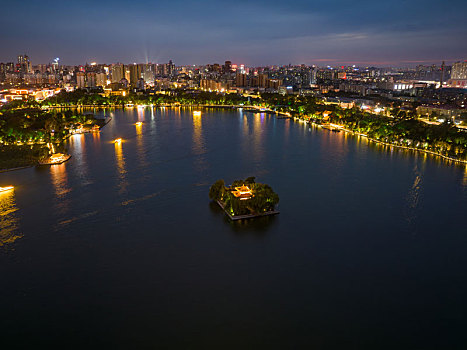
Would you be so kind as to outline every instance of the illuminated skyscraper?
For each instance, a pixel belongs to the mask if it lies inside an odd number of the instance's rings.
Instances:
[[[17,59],[19,70],[22,73],[32,73],[32,67],[28,56],[26,54],[24,55],[19,55]]]
[[[96,86],[101,86],[103,87],[107,85],[107,75],[103,72],[99,72],[101,73],[96,73],[96,80],[95,82]]]
[[[146,84],[152,84],[154,83],[155,71],[154,67],[155,68],[154,64],[146,64],[145,66],[144,64],[143,77]]]
[[[467,79],[467,61],[463,61],[465,62],[457,62],[453,64],[451,74],[451,79],[454,79],[463,80]]]
[[[85,77],[85,73],[83,72],[77,72],[76,75],[77,87],[80,88],[84,88],[86,86]]]
[[[134,64],[129,66],[130,76],[129,74],[130,80],[129,78],[130,85],[135,86],[137,85],[138,81],[142,76],[142,65],[138,64]]]
[[[124,64],[116,64],[111,67],[111,82],[113,83],[117,83],[121,81],[125,76]]]

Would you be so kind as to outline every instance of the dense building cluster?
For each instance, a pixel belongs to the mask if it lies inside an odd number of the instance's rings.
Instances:
[[[61,65],[58,57],[50,63],[33,65],[27,55],[19,55],[16,62],[0,63],[0,101],[31,98],[41,100],[51,96],[63,89],[70,91],[81,89],[109,96],[125,96],[131,93],[165,93],[178,89],[189,91],[203,91],[244,94],[277,93],[284,95],[310,95],[319,97],[330,104],[337,104],[343,108],[359,107],[375,113],[385,114],[396,105],[403,109],[417,109],[418,115],[433,119],[458,118],[465,117],[467,78],[467,62],[457,62],[450,66],[445,64],[428,66],[420,65],[413,68],[387,68],[347,66],[325,67],[298,65],[251,67],[226,61],[222,64],[217,63],[198,66],[177,66],[171,61],[162,64],[144,63],[134,63],[130,64],[116,63],[111,64],[91,63],[78,66]]]

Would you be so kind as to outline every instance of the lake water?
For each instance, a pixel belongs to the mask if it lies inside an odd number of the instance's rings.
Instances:
[[[0,186],[15,185],[15,192],[0,195],[0,325],[3,349],[32,345],[68,348],[295,349],[467,349],[467,230],[465,225],[467,204],[467,174],[465,166],[454,165],[430,156],[376,145],[354,136],[317,129],[301,122],[242,111],[206,110],[197,118],[191,109],[147,109],[97,111],[114,119],[98,134],[72,135],[68,147],[73,158],[63,165],[0,173]],[[270,184],[280,197],[279,216],[233,223],[207,198],[210,185],[221,177],[228,182],[256,175],[257,181]],[[124,140],[120,147],[111,142],[119,136]]]

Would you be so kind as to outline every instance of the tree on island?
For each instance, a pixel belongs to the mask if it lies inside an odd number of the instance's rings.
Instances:
[[[212,200],[222,200],[225,190],[225,185],[224,180],[217,180],[211,187],[209,193],[209,198]]]

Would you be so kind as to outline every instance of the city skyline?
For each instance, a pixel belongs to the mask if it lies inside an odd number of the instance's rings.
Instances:
[[[34,64],[51,62],[54,57],[60,57],[62,64],[71,65],[90,63],[135,62],[147,62],[162,63],[172,59],[177,65],[202,64],[227,60],[250,66],[294,64],[385,66],[410,66],[464,60],[467,55],[467,23],[462,19],[467,7],[463,1],[451,1],[449,6],[439,8],[438,1],[411,1],[409,5],[402,1],[384,4],[362,0],[350,7],[345,1],[296,1],[293,6],[274,1],[257,1],[253,4],[243,1],[225,3],[217,1],[207,0],[194,4],[179,0],[168,2],[139,1],[128,3],[124,1],[74,2],[64,5],[56,0],[37,3],[28,0],[22,3],[29,11],[18,11],[14,8],[5,7],[2,11],[0,29],[8,34],[4,39],[0,56],[0,62],[7,62],[26,52]],[[43,18],[54,18],[45,22]]]

